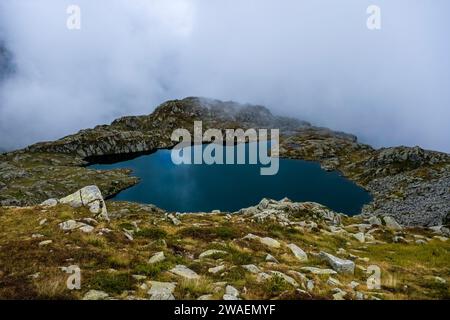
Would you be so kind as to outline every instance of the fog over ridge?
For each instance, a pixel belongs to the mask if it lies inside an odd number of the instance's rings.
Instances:
[[[108,123],[120,116],[151,113],[156,106],[167,100],[195,96],[265,105],[275,114],[297,117],[317,125],[356,134],[362,141],[376,146],[415,145],[450,153],[450,44],[448,39],[450,3],[445,0],[426,1],[418,0],[302,0],[248,0],[244,1],[158,0],[38,0],[1,0],[0,5],[0,41],[10,53],[9,72],[4,71],[5,54],[0,50],[0,83],[0,148],[15,149],[41,140],[52,140],[88,127]],[[380,6],[382,14],[382,30],[371,31],[366,28],[366,8],[373,3]],[[75,3],[81,7],[81,30],[67,30],[66,25],[66,7]]]

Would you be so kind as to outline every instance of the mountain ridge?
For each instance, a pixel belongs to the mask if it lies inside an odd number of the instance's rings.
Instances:
[[[181,100],[171,100],[159,105],[150,115],[122,117],[112,121],[110,125],[100,125],[54,141],[37,143],[26,148],[5,154],[0,156],[0,204],[5,205],[25,205],[36,204],[49,198],[62,196],[93,182],[97,183],[104,194],[108,198],[138,182],[137,178],[129,176],[129,170],[99,171],[84,168],[97,157],[126,155],[130,156],[153,152],[158,149],[174,147],[175,143],[170,139],[173,129],[184,128],[193,131],[193,122],[202,120],[204,130],[211,128],[223,129],[280,128],[280,157],[317,161],[327,170],[338,170],[345,176],[373,194],[374,201],[362,209],[364,215],[390,214],[405,225],[438,225],[448,220],[450,212],[450,154],[408,147],[399,147],[375,149],[368,145],[359,143],[356,136],[314,126],[307,122],[291,118],[275,116],[266,107],[194,97],[189,97]]]

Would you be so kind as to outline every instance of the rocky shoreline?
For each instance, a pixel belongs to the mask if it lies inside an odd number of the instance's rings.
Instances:
[[[362,215],[390,215],[406,226],[428,226],[448,224],[450,213],[450,155],[443,153],[414,148],[403,147],[376,149],[358,142],[355,136],[318,127],[296,119],[274,116],[265,107],[191,97],[164,103],[148,116],[133,116],[120,118],[107,125],[98,126],[92,129],[84,130],[56,141],[39,143],[20,150],[0,155],[0,202],[2,206],[12,205],[21,206],[37,204],[49,198],[59,198],[94,182],[107,198],[137,183],[138,179],[131,176],[128,170],[98,171],[84,167],[96,158],[131,155],[152,152],[158,149],[173,147],[174,143],[169,139],[175,128],[185,128],[191,131],[194,120],[201,120],[205,130],[209,128],[280,128],[280,157],[318,161],[325,170],[338,170],[345,176],[371,192],[374,198],[373,202],[364,208]]]

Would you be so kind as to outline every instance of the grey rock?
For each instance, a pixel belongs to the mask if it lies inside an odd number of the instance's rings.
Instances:
[[[320,275],[325,275],[336,274],[338,273],[334,270],[330,269],[325,269],[314,267],[302,267],[301,270],[315,274]]]
[[[345,260],[334,256],[328,253],[322,251],[322,252],[319,253],[319,258],[327,262],[333,269],[339,273],[343,273],[354,274],[355,264],[353,261],[349,260]]]
[[[294,255],[299,261],[304,262],[308,260],[307,254],[300,248],[296,245],[292,243],[286,246],[291,250]]]
[[[257,266],[253,264],[248,264],[250,265],[242,265],[243,268],[252,273],[253,273],[257,274],[261,272],[261,271]]]
[[[58,201],[59,200],[53,198],[49,199],[41,203],[40,206],[46,207],[50,208],[48,207],[56,207],[54,206],[58,205]]]
[[[223,250],[210,249],[203,252],[199,255],[200,260],[201,259],[209,257],[213,255],[220,254],[227,254],[227,252]]]
[[[393,218],[389,216],[384,216],[383,219],[385,223],[387,228],[394,230],[402,230],[402,226]]]
[[[155,253],[151,258],[150,258],[148,262],[149,264],[153,264],[161,262],[165,260],[165,256],[163,251]]]
[[[267,254],[266,258],[264,259],[268,262],[279,263],[279,262],[275,257],[270,254]]]
[[[218,265],[220,266],[213,267],[208,269],[208,272],[214,274],[216,274],[224,270],[225,268],[225,266],[223,265]]]
[[[175,267],[170,270],[170,272],[187,279],[198,279],[199,277],[199,275],[192,270],[183,265],[176,265]]]
[[[72,194],[58,200],[62,204],[68,204],[73,207],[87,206],[92,213],[97,217],[97,216],[106,220],[109,220],[105,202],[101,193],[98,187],[94,185],[92,185],[83,188]]]
[[[225,293],[223,297],[224,300],[239,300],[239,296],[240,294],[238,290],[234,287],[230,285],[227,285],[225,289]]]
[[[173,295],[176,285],[176,283],[170,282],[166,282],[150,281],[151,287],[149,291],[147,292],[150,296],[150,300],[175,300],[175,297]]]
[[[268,237],[261,237],[251,234],[247,234],[243,239],[251,240],[255,240],[269,247],[274,248],[278,248],[282,245],[278,241],[272,238]]]
[[[83,300],[104,300],[104,299],[108,298],[109,295],[105,292],[97,290],[90,290],[83,296]]]
[[[291,285],[295,287],[297,287],[300,285],[293,278],[281,272],[277,271],[270,271],[271,274],[277,276],[281,278],[285,281]]]

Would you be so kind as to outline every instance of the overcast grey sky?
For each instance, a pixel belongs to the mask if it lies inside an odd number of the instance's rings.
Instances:
[[[38,141],[58,138],[85,128],[109,122],[120,115],[148,114],[162,101],[194,95],[267,105],[274,113],[293,116],[324,126],[357,134],[362,141],[376,146],[413,145],[450,152],[450,18],[450,2],[446,0],[254,0],[70,0],[0,0],[0,38],[12,54],[16,72],[0,83],[0,147],[11,149]],[[81,7],[81,30],[68,30],[66,8],[71,3]],[[381,30],[368,30],[366,8],[373,3],[381,8]]]

